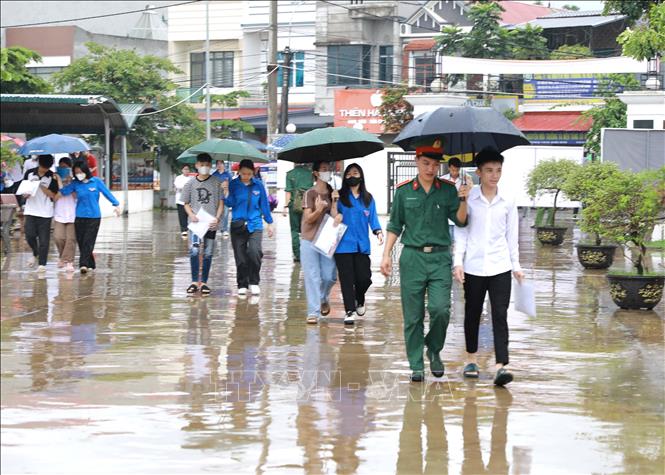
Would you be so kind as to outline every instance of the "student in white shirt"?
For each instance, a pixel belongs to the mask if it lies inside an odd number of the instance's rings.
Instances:
[[[474,187],[467,198],[468,224],[465,228],[456,228],[453,276],[464,285],[465,297],[465,319],[464,323],[467,355],[467,364],[464,369],[464,376],[477,378],[479,373],[477,362],[478,336],[482,307],[487,291],[490,298],[496,362],[494,385],[503,386],[512,381],[513,375],[504,367],[509,363],[507,311],[511,292],[511,272],[520,283],[524,277],[519,261],[518,236],[518,212],[514,201],[508,198],[499,190],[498,185],[502,172],[503,156],[494,149],[485,149],[476,156],[477,174],[480,178],[481,185]]]
[[[192,177],[190,174],[190,169],[189,165],[185,164],[181,167],[181,174],[174,179],[175,197],[175,201],[177,206],[180,230],[182,238],[186,239],[188,235],[188,217],[184,207],[184,203],[182,200],[182,191],[185,185]]]

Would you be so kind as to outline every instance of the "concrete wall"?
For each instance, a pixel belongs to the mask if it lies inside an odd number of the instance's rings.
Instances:
[[[154,202],[153,190],[128,190],[128,213],[135,213],[153,210]],[[100,206],[102,217],[107,217],[114,216],[114,209],[110,202],[105,198],[100,196]],[[124,210],[123,195],[123,191],[112,191],[112,193],[121,204]]]
[[[152,55],[160,57],[165,57],[168,52],[168,43],[164,40],[155,40],[118,36],[93,33],[77,28],[75,32],[74,38],[73,59],[77,59],[87,55],[89,52],[85,44],[87,42],[93,42],[105,46],[120,49],[134,50],[140,55]]]

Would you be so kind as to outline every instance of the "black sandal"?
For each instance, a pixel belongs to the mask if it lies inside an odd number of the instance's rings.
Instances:
[[[193,294],[197,292],[198,291],[198,287],[194,284],[192,284],[186,289],[187,294]]]
[[[211,293],[211,289],[205,284],[202,284],[200,288],[199,289],[202,295],[208,295]]]

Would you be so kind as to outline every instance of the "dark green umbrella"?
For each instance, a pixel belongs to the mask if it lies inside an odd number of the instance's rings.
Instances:
[[[244,159],[250,159],[256,162],[269,162],[268,158],[251,145],[242,141],[230,139],[221,139],[216,138],[207,140],[189,148],[180,155],[177,160],[182,161],[191,160],[190,156],[194,155],[194,162],[198,153],[208,153],[215,160],[231,161],[238,162]]]
[[[366,156],[384,148],[383,142],[371,134],[357,129],[342,127],[330,127],[312,130],[299,136],[278,152],[278,159],[299,163],[305,163],[338,161]]]
[[[196,161],[196,154],[192,154],[187,151],[184,151],[179,157],[178,155],[177,161],[184,164],[194,164]]]

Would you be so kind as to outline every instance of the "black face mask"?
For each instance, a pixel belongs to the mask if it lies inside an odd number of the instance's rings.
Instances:
[[[359,185],[361,182],[361,178],[359,177],[350,177],[345,179],[348,186],[353,187]]]

